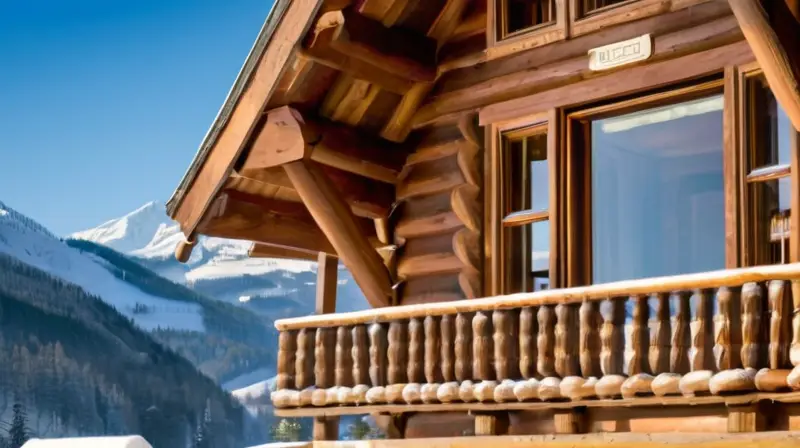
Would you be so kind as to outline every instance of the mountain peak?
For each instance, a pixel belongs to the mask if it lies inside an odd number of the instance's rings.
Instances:
[[[121,217],[110,220],[97,227],[77,232],[69,236],[70,238],[88,240],[105,245],[121,252],[127,253],[147,246],[161,227],[174,225],[167,215],[164,205],[157,201],[152,201]]]

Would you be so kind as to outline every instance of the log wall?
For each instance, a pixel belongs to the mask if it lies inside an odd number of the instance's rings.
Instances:
[[[399,207],[393,220],[395,241],[399,247],[397,259],[397,275],[402,284],[400,304],[425,303],[475,298],[481,296],[481,273],[482,174],[483,142],[473,117],[466,116],[457,122],[434,128],[412,137],[416,149],[409,157],[399,177],[397,192]]]

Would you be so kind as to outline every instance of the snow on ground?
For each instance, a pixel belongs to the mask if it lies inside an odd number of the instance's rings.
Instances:
[[[255,383],[243,388],[232,391],[231,394],[241,402],[245,403],[249,401],[255,401],[269,396],[275,385],[276,377],[273,377],[266,380]]]
[[[31,219],[0,203],[0,251],[47,272],[66,281],[77,285],[115,307],[119,312],[133,319],[142,328],[150,330],[160,327],[204,332],[203,311],[200,305],[175,301],[147,294],[136,287],[117,278],[93,258],[68,246],[43,227]],[[137,304],[146,305],[148,312],[135,314],[133,311]]]
[[[23,448],[153,448],[145,439],[140,436],[121,436],[119,437],[98,437],[76,438],[52,439],[31,439],[21,447]]]
[[[270,367],[264,367],[241,375],[223,384],[222,388],[228,391],[233,391],[244,388],[248,386],[268,379],[274,375],[274,368]]]

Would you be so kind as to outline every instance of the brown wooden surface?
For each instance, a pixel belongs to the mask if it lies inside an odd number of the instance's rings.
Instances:
[[[377,307],[385,306],[391,303],[392,292],[391,288],[392,284],[385,266],[375,250],[371,246],[359,227],[352,213],[325,175],[314,164],[300,161],[284,165],[287,174],[320,228],[329,239],[336,252],[350,271],[372,306]]]
[[[325,253],[320,252],[318,256],[317,278],[315,308],[315,314],[327,314],[334,313],[336,309],[336,303],[338,280],[338,258]]]

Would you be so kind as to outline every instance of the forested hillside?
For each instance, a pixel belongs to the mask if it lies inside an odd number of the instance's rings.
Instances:
[[[221,383],[260,367],[273,367],[275,363],[275,348],[277,344],[277,333],[270,322],[250,311],[233,305],[209,298],[187,287],[172,282],[159,276],[130,258],[110,248],[86,240],[66,240],[69,246],[102,258],[107,269],[118,278],[134,285],[146,293],[180,302],[197,304],[202,307],[205,332],[161,328],[151,331],[156,339],[176,351],[196,365],[202,372]],[[138,313],[151,312],[145,304],[139,304],[134,311]]]
[[[13,417],[13,406],[18,405],[27,410],[27,426],[33,434],[44,437],[136,433],[143,435],[153,446],[169,448],[189,446],[199,433],[211,447],[241,447],[244,414],[239,404],[182,357],[165,348],[102,300],[87,294],[83,290],[0,253],[0,428],[9,427]],[[243,341],[254,335],[238,334]]]

